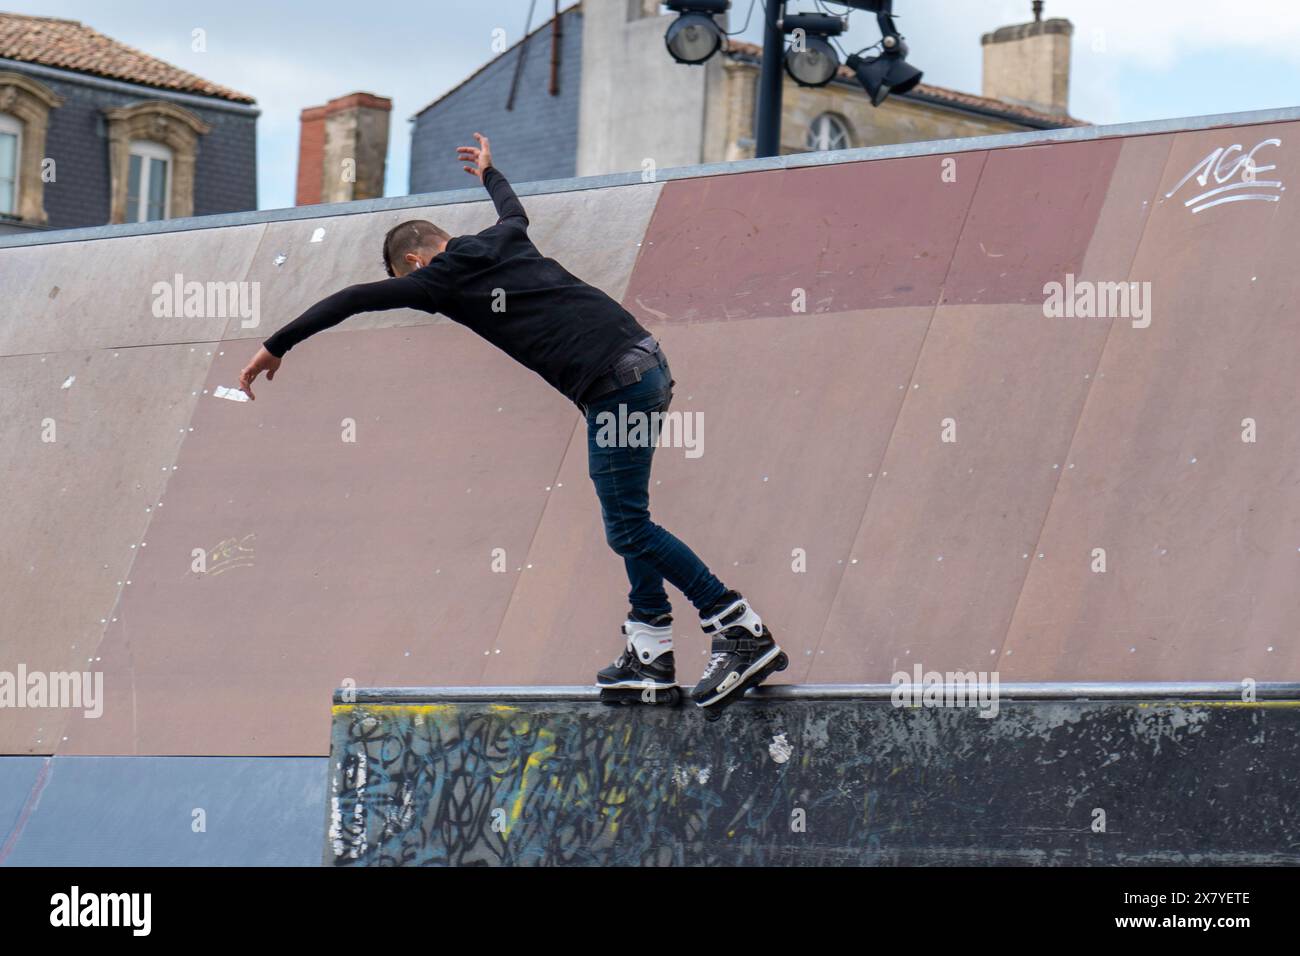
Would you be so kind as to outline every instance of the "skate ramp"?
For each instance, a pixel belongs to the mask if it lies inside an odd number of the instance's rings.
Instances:
[[[630,176],[520,187],[539,248],[622,301],[662,339],[678,384],[673,409],[700,414],[703,454],[662,448],[653,480],[654,514],[748,596],[791,653],[790,683],[886,683],[896,670],[997,670],[1004,681],[1285,681],[1300,678],[1300,596],[1293,585],[1300,556],[1300,439],[1289,420],[1299,368],[1292,316],[1300,275],[1291,262],[1300,224],[1288,187],[1300,168],[1296,111],[1134,127],[1058,131],[668,171],[654,184]],[[583,684],[616,653],[627,591],[621,562],[604,544],[578,412],[531,374],[448,320],[407,311],[359,316],[297,347],[254,404],[219,398],[264,336],[337,287],[379,277],[378,240],[393,223],[419,215],[462,233],[494,220],[479,190],[452,194],[39,236],[0,241],[0,426],[11,506],[0,512],[5,669],[103,671],[103,716],[53,708],[5,710],[0,751],[23,755],[325,756],[325,704],[335,687]],[[1044,316],[1048,282],[1150,283],[1151,320]],[[210,305],[207,293],[230,282],[258,292],[257,325]],[[679,598],[679,665],[687,682],[698,673],[706,647]],[[1185,201],[1222,185],[1218,198],[1261,197],[1197,210]],[[197,282],[203,307],[159,314]],[[1239,161],[1258,144],[1255,185]]]
[[[320,757],[274,758],[217,757],[75,756],[0,756],[0,866],[114,867],[119,866],[317,866],[320,859],[320,821],[325,809],[326,762]]]
[[[1022,699],[1001,699],[994,713],[986,707],[895,707],[887,689],[818,686],[753,693],[710,725],[696,715],[659,707],[606,708],[584,688],[555,688],[533,700],[525,688],[469,697],[467,691],[366,691],[334,706],[330,806],[324,849],[325,865],[817,866],[843,865],[1300,865],[1300,832],[1289,809],[1300,774],[1300,701],[1256,699],[1105,699],[1097,687],[1074,689],[1099,699]]]

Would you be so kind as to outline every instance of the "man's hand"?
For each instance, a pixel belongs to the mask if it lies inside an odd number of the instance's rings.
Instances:
[[[484,173],[491,164],[490,144],[488,138],[477,132],[473,136],[478,141],[479,147],[467,146],[458,147],[458,159],[464,163],[472,163],[476,165],[467,165],[463,167],[466,172],[474,175],[481,180]]]
[[[282,360],[269,352],[265,347],[261,347],[240,374],[239,383],[240,389],[246,393],[251,400],[256,400],[251,387],[256,378],[263,371],[267,372],[267,380],[273,380],[276,372],[279,368]]]

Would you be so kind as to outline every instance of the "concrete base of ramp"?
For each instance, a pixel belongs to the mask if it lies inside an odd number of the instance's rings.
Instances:
[[[235,866],[316,866],[319,861],[319,820],[324,809],[325,758],[166,757],[0,756],[0,866],[116,867]]]
[[[1221,685],[1002,686],[998,708],[893,706],[886,687],[774,687],[752,695],[709,725],[694,708],[604,707],[585,688],[378,690],[335,696],[331,758],[332,787],[324,859],[331,865],[451,865],[1300,864],[1300,822],[1289,810],[1300,776],[1300,685],[1262,685],[1254,702],[1241,702],[1239,686]],[[1177,699],[1189,688],[1201,699]]]

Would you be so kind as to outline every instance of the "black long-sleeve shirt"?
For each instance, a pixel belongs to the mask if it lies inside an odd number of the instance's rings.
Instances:
[[[628,311],[608,295],[570,274],[556,261],[541,254],[527,236],[528,217],[505,177],[492,166],[482,176],[499,216],[499,222],[475,235],[457,236],[425,266],[405,276],[351,286],[325,298],[265,340],[267,350],[278,357],[309,336],[358,313],[403,308],[439,313],[469,328],[536,373],[575,403],[616,357],[648,334]]]

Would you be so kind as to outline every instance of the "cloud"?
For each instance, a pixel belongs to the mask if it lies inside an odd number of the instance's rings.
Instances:
[[[1077,0],[1048,4],[1075,23],[1075,51],[1122,58],[1132,67],[1150,70],[1169,70],[1184,60],[1218,50],[1258,53],[1300,64],[1300,4],[1290,0],[1258,0],[1252,3],[1227,4],[1218,0]]]

